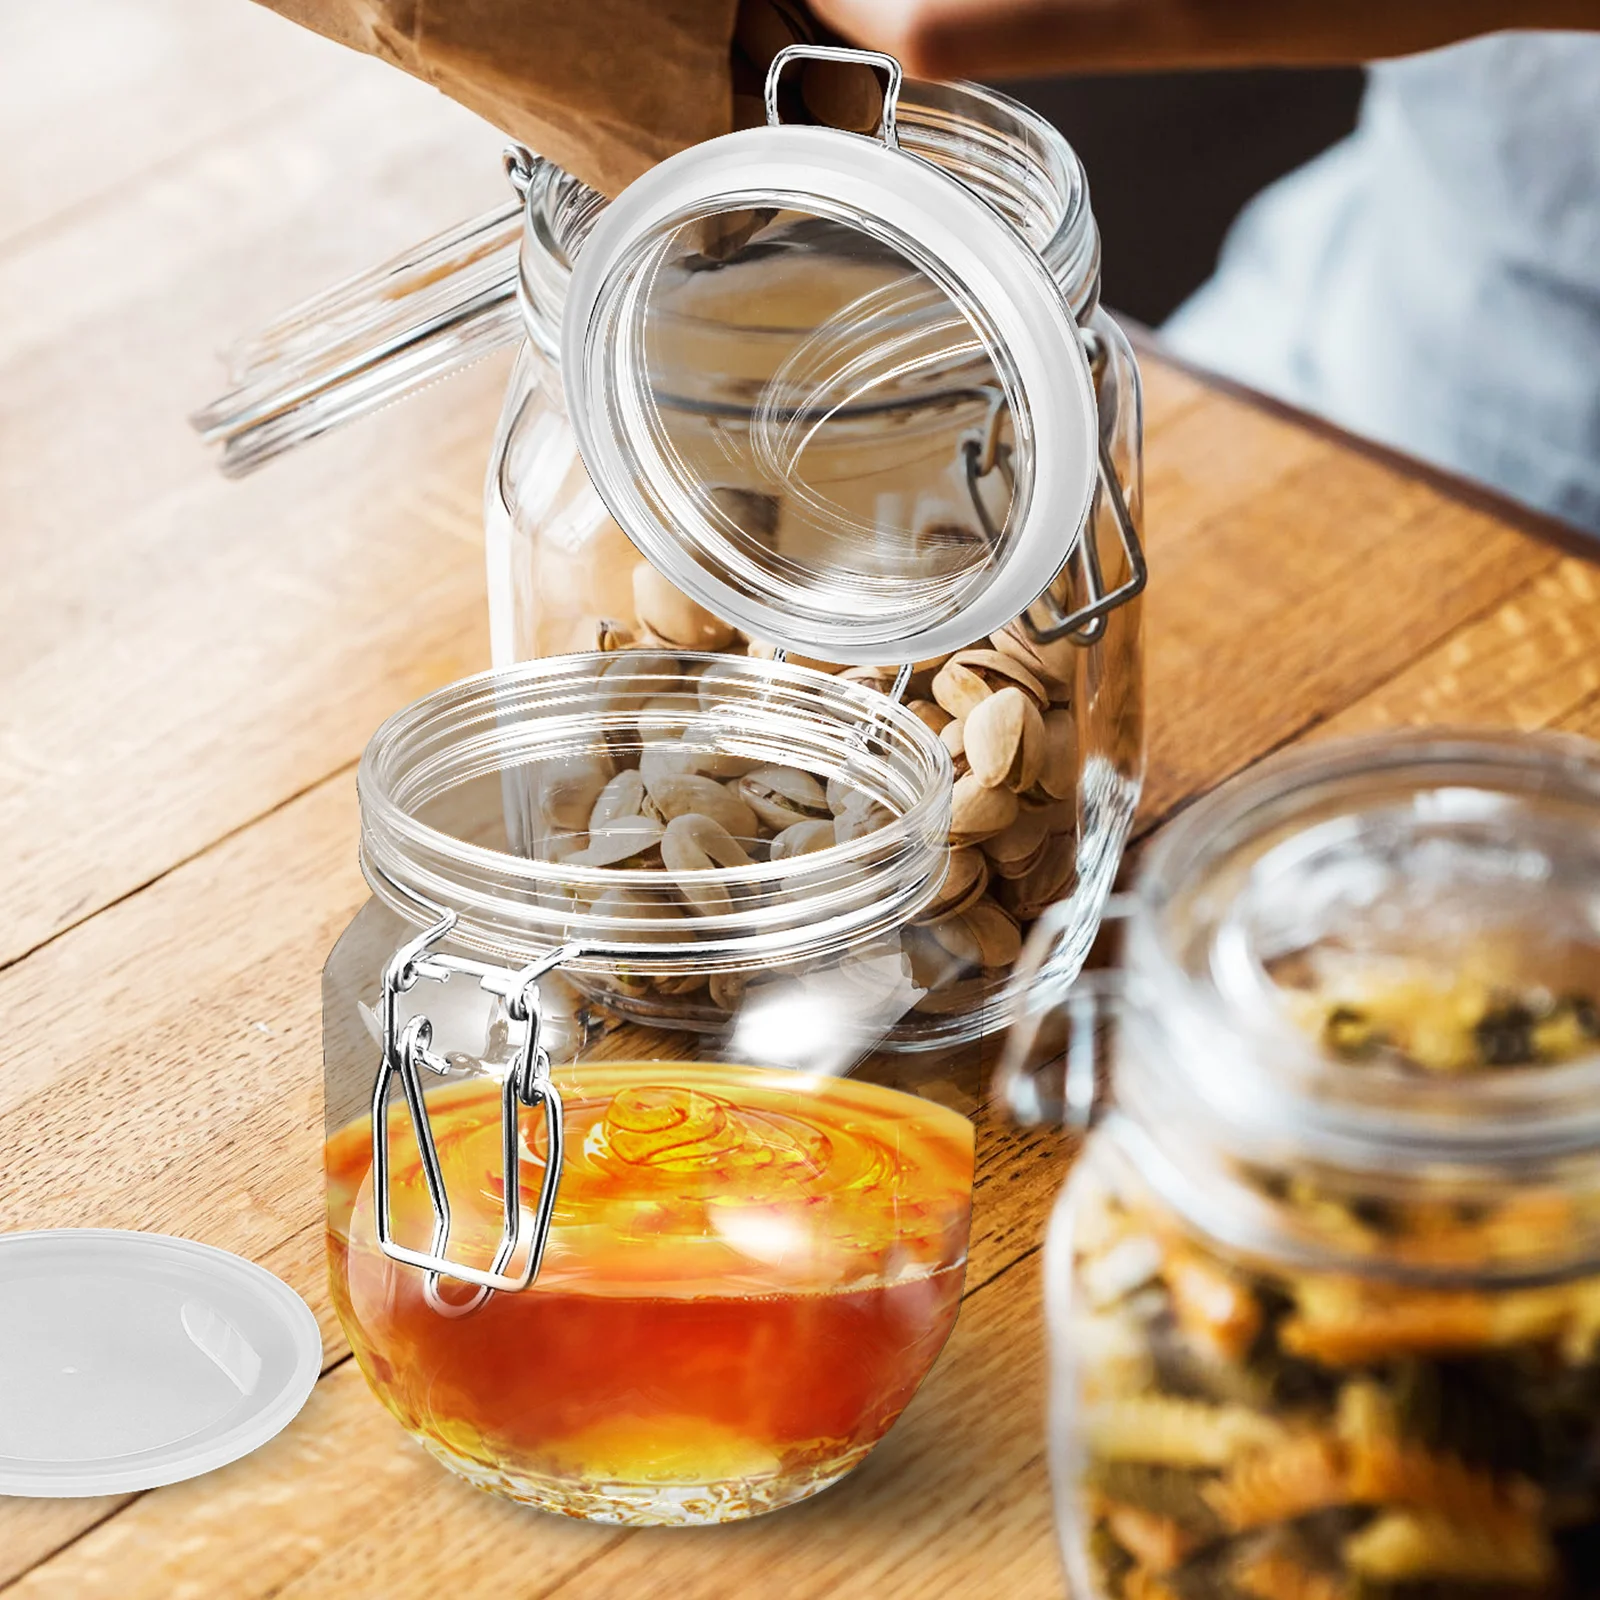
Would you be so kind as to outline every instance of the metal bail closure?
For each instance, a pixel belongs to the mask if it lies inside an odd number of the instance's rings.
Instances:
[[[602,501],[642,554],[683,592],[750,636],[797,653],[852,666],[930,658],[997,631],[1028,611],[1082,544],[1100,469],[1096,395],[1078,325],[1042,260],[998,210],[916,148],[936,149],[935,132],[911,128],[894,59],[875,53],[799,44],[775,58],[766,85],[768,122],[682,151],[645,173],[600,214],[575,264],[562,325],[561,372],[579,450]],[[881,127],[873,135],[781,123],[781,77],[795,63],[814,58],[871,66],[886,79]],[[975,522],[964,440],[982,426],[1006,455]]]
[[[537,1275],[547,1243],[564,1159],[563,1099],[550,1078],[550,1058],[540,1043],[541,1023],[538,979],[582,953],[578,945],[566,945],[517,972],[435,951],[434,947],[455,927],[457,913],[445,910],[431,927],[395,953],[384,971],[381,1001],[381,1056],[372,1097],[374,1216],[378,1246],[387,1257],[425,1271],[424,1299],[439,1314],[459,1317],[477,1309],[496,1291],[518,1292],[527,1288]],[[474,977],[485,991],[503,998],[512,1021],[524,1024],[524,1038],[503,1083],[501,1116],[504,1201],[501,1239],[489,1269],[476,1268],[448,1258],[452,1211],[424,1098],[419,1066],[444,1075],[449,1065],[431,1051],[432,1025],[425,1015],[413,1016],[401,1030],[398,1024],[398,1000],[422,978],[442,982],[456,974]],[[394,1242],[388,1137],[391,1081],[397,1077],[413,1127],[434,1220],[429,1251],[417,1251]],[[523,1160],[518,1119],[519,1108],[543,1106],[547,1130],[546,1160],[521,1269],[510,1270],[513,1257],[524,1240],[520,1179]],[[445,1276],[477,1286],[477,1293],[464,1303],[446,1300],[439,1290],[440,1279]]]

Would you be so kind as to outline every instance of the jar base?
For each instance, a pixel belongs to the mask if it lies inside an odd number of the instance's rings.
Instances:
[[[635,1527],[702,1526],[739,1521],[783,1509],[829,1488],[859,1466],[873,1447],[866,1445],[791,1469],[701,1483],[645,1482],[587,1482],[506,1470],[458,1453],[434,1437],[413,1435],[441,1465],[479,1488],[540,1511],[598,1523]]]

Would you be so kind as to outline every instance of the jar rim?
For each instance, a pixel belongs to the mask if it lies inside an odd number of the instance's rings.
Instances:
[[[1218,951],[1182,920],[1200,906],[1208,930],[1220,927],[1237,883],[1226,876],[1249,868],[1251,848],[1272,837],[1296,842],[1296,831],[1322,805],[1348,794],[1354,815],[1363,797],[1485,791],[1567,806],[1582,821],[1579,838],[1600,840],[1600,746],[1574,735],[1440,729],[1387,731],[1288,753],[1226,784],[1178,817],[1152,844],[1129,902],[1127,960],[1133,1047],[1121,1075],[1129,1114],[1147,1126],[1175,1091],[1192,1101],[1224,1146],[1275,1145],[1300,1160],[1323,1160],[1348,1169],[1417,1169],[1447,1161],[1475,1170],[1600,1151],[1600,1050],[1560,1064],[1497,1072],[1409,1076],[1336,1062],[1280,1011],[1270,1019],[1241,1005],[1237,951]]]
[[[914,918],[936,894],[942,877],[953,773],[946,748],[910,710],[873,689],[799,665],[675,650],[568,654],[490,670],[431,691],[385,720],[365,749],[358,773],[363,871],[374,894],[413,925],[431,923],[441,906],[459,915],[452,937],[487,954],[526,960],[575,941],[592,953],[582,966],[604,967],[607,951],[650,943],[652,970],[702,972],[817,958],[868,942]],[[831,762],[893,813],[880,828],[808,855],[742,867],[709,867],[682,876],[728,894],[735,907],[722,916],[611,919],[573,910],[574,897],[606,890],[660,891],[660,869],[564,862],[465,839],[428,819],[430,808],[486,778],[500,784],[500,818],[513,845],[517,808],[506,778],[540,759],[563,761],[603,748],[607,731],[638,724],[625,696],[686,694],[708,667],[727,690],[710,733],[758,756],[788,750]],[[662,729],[677,715],[670,708],[656,715]]]
[[[898,102],[897,129],[901,150],[952,172],[1005,217],[1043,259],[1080,323],[1093,311],[1099,296],[1100,244],[1082,161],[1060,130],[1028,106],[990,87],[964,81],[946,83],[906,80]],[[553,163],[538,161],[526,191],[517,293],[528,337],[550,358],[559,352],[565,294],[575,257],[608,202]]]

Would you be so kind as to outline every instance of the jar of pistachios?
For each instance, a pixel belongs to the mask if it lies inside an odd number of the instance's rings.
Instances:
[[[496,666],[572,651],[647,652],[662,666],[699,652],[797,661],[902,699],[943,740],[955,766],[946,887],[931,914],[901,936],[920,996],[895,1038],[917,1048],[968,1038],[1001,1020],[1020,943],[1046,905],[1070,905],[1068,959],[1086,953],[1129,831],[1142,773],[1140,389],[1131,346],[1099,302],[1099,243],[1081,165],[1056,130],[1008,98],[972,85],[903,84],[889,58],[801,44],[781,52],[767,72],[767,123],[681,153],[609,202],[525,150],[507,156],[518,202],[292,314],[235,359],[243,385],[200,420],[239,472],[507,341],[521,346],[488,466],[486,505],[491,633]],[[790,123],[796,86],[817,57],[878,78],[879,124],[867,134]],[[767,796],[760,843],[846,841],[859,823],[799,774]]]
[[[1067,1056],[1076,1056],[1076,1085],[1022,1070],[1038,1030],[1022,1029],[1006,1069],[1012,1102],[1025,1109],[1093,1105],[1093,1043],[1110,1012],[1115,1092],[1058,1204],[1047,1249],[1053,1372],[1052,1438],[1059,1518],[1074,1593],[1087,1596],[1355,1600],[1600,1594],[1600,748],[1574,739],[1401,735],[1317,748],[1237,781],[1191,811],[1156,843],[1130,901],[1124,969],[1078,988]]]

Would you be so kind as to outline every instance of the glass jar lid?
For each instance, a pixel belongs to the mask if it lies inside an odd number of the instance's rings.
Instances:
[[[645,174],[603,212],[577,261],[565,312],[561,368],[579,449],[602,499],[643,554],[685,592],[755,638],[849,664],[925,658],[991,633],[1028,609],[1071,555],[1090,514],[1098,465],[1094,388],[1073,313],[1041,260],[999,212],[945,171],[899,148],[893,126],[900,71],[890,57],[798,46],[775,61],[768,85],[769,124],[688,149]],[[821,53],[874,63],[889,76],[881,137],[779,123],[781,71],[795,56]],[[914,463],[886,483],[884,462]]]

